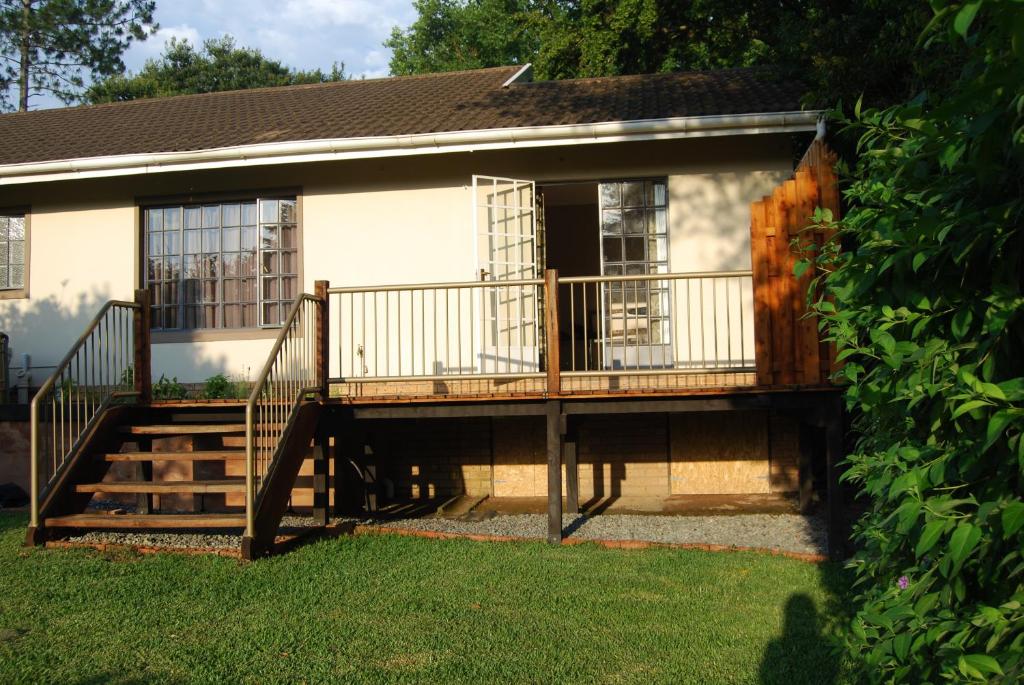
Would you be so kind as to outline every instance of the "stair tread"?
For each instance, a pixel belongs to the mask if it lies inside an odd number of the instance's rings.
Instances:
[[[135,435],[177,435],[200,434],[245,433],[245,423],[203,423],[201,424],[155,424],[120,426],[119,431]]]
[[[94,493],[98,492],[109,493],[232,493],[245,491],[245,479],[235,479],[233,480],[181,481],[127,481],[92,483],[80,484],[76,485],[76,492],[83,493]]]
[[[245,448],[212,450],[178,451],[126,452],[103,454],[105,461],[116,462],[155,461],[206,461],[229,460],[245,460]]]
[[[86,513],[45,518],[45,525],[52,527],[97,528],[236,528],[245,526],[245,516],[230,514],[130,514]]]

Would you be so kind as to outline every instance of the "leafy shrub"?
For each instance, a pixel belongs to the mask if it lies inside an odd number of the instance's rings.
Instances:
[[[846,249],[822,255],[818,282],[826,295],[816,303],[830,339],[836,342],[858,439],[846,476],[861,488],[869,508],[854,530],[859,549],[852,563],[857,573],[859,611],[849,630],[848,646],[874,680],[898,682],[938,682],[945,679],[1019,683],[1024,665],[1024,503],[1021,499],[1024,464],[1024,302],[1022,275],[1024,240],[1024,4],[1007,1],[958,4],[934,0],[936,18],[926,40],[968,47],[964,70],[952,92],[924,95],[912,102],[881,111],[856,112],[846,131],[859,136],[858,158],[845,193],[850,210],[837,226]]]
[[[162,400],[173,399],[185,399],[188,393],[185,387],[179,383],[176,377],[169,379],[162,373],[160,377],[152,386],[152,395],[154,399]]]
[[[223,373],[219,373],[205,380],[203,389],[200,396],[205,399],[244,399],[248,397],[248,384],[241,380],[233,381]]]

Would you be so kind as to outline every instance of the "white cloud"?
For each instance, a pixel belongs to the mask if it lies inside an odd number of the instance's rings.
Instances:
[[[148,59],[158,56],[163,50],[166,43],[172,39],[186,40],[197,46],[201,45],[202,39],[199,30],[187,23],[175,26],[162,26],[151,36],[144,41],[138,42],[133,42],[124,59],[129,68],[138,69]]]

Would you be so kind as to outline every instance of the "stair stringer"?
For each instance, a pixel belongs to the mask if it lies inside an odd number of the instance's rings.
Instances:
[[[293,422],[279,447],[272,469],[264,481],[264,490],[256,505],[255,520],[255,533],[254,537],[242,536],[242,558],[253,559],[269,555],[273,549],[274,540],[300,469],[309,452],[311,442],[324,412],[324,406],[318,402],[309,402],[296,409],[296,415]]]

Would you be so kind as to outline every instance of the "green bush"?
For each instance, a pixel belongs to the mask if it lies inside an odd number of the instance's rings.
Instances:
[[[185,387],[179,383],[176,377],[169,379],[162,373],[157,382],[152,384],[152,395],[154,399],[162,400],[175,399],[185,399],[188,393]]]
[[[875,681],[934,682],[945,680],[1020,682],[1024,649],[1024,503],[1020,497],[1024,462],[1024,293],[1024,2],[1001,1],[960,4],[934,0],[936,17],[923,40],[968,49],[962,74],[950,92],[925,93],[913,102],[881,111],[856,111],[846,130],[859,137],[858,157],[844,194],[849,210],[837,227],[845,249],[821,256],[818,282],[826,296],[816,304],[829,338],[836,342],[858,441],[846,477],[858,486],[869,509],[855,527],[858,613],[850,628],[847,645]]]
[[[233,381],[223,373],[219,373],[206,379],[200,396],[205,399],[244,399],[248,397],[248,384],[241,380]]]

